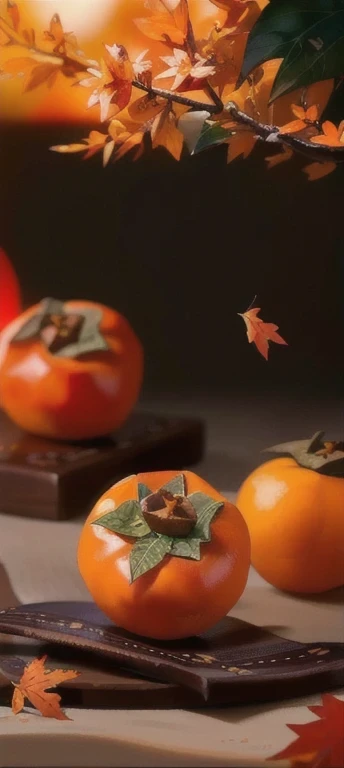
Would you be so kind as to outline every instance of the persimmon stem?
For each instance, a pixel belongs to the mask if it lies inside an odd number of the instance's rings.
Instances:
[[[139,81],[136,80],[132,82],[133,86],[153,96],[164,98],[171,102],[178,103],[190,107],[194,110],[201,111],[206,111],[212,114],[217,114],[224,110],[222,102],[217,104],[212,104],[200,101],[194,100],[171,91],[161,89],[145,85]]]
[[[247,312],[251,310],[255,303],[257,299],[257,294],[256,294],[253,299],[251,303],[246,311]]]

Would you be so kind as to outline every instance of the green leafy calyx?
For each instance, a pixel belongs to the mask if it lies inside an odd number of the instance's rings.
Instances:
[[[153,493],[146,485],[138,483],[138,499],[128,501],[94,521],[93,525],[101,526],[123,536],[136,539],[130,555],[130,563],[131,583],[163,561],[166,555],[196,560],[201,560],[201,545],[211,541],[211,524],[215,516],[223,506],[223,502],[218,502],[200,491],[187,496],[185,476],[181,474],[176,476],[157,491]]]
[[[287,455],[291,455],[301,467],[304,467],[325,475],[340,477],[344,477],[344,442],[332,441],[324,441],[325,432],[317,432],[311,439],[288,442],[274,446],[265,451],[270,452]]]
[[[48,352],[56,357],[67,358],[74,358],[88,353],[107,350],[109,347],[99,328],[102,318],[102,313],[100,309],[89,307],[82,307],[78,312],[70,310],[66,305],[57,300],[49,298],[42,301],[37,311],[22,327],[12,340],[13,344],[32,340],[41,342]]]

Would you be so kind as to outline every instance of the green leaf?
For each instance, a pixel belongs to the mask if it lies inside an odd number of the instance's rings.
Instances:
[[[161,490],[168,490],[171,494],[185,496],[185,478],[183,474],[180,474],[165,484]]]
[[[148,525],[144,520],[139,502],[135,500],[129,500],[120,505],[118,508],[97,519],[91,524],[101,526],[109,530],[123,535],[137,538],[141,538],[146,536],[150,533],[150,529]]]
[[[130,555],[131,583],[160,563],[163,559],[171,550],[173,540],[169,537],[152,533],[150,535],[135,543]]]
[[[272,89],[271,101],[300,87],[306,87],[312,83],[342,75],[344,68],[343,60],[344,52],[344,0],[272,0],[262,13],[251,31],[246,48],[242,71],[237,85],[239,86],[256,67],[267,61],[278,58],[283,59]]]
[[[194,151],[195,154],[216,145],[224,143],[228,138],[232,136],[234,132],[233,130],[225,129],[219,123],[207,121],[204,125],[201,134]]]
[[[74,343],[67,345],[54,354],[58,357],[67,358],[76,357],[88,353],[98,351],[104,351],[109,349],[108,344],[99,329],[102,318],[102,311],[97,309],[83,308],[81,313],[84,319],[80,334],[78,340]]]
[[[28,340],[39,337],[41,329],[41,325],[44,317],[47,314],[54,314],[59,315],[63,313],[63,303],[57,300],[49,298],[42,300],[36,314],[29,319],[12,339],[13,342],[19,342]]]
[[[184,539],[179,539],[177,538],[173,539],[172,547],[170,554],[174,556],[193,559],[198,561],[201,559],[200,546],[200,539],[194,538],[190,533],[190,536]]]
[[[193,538],[199,539],[202,541],[210,541],[211,537],[210,530],[210,526],[213,519],[216,514],[223,506],[224,502],[218,502],[213,500],[212,498],[201,492],[197,492],[190,495],[188,498],[197,513],[197,522],[190,536]]]
[[[152,492],[148,487],[148,486],[142,483],[138,483],[138,491],[139,501],[141,502],[143,499],[152,494]]]

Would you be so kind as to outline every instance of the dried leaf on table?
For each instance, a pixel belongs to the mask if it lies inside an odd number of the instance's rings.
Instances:
[[[299,737],[283,750],[269,759],[278,760],[289,760],[293,768],[342,768],[344,764],[344,702],[330,694],[325,694],[322,698],[322,705],[308,707],[319,719],[303,724],[287,724],[289,728]]]
[[[260,353],[266,360],[268,359],[269,343],[271,341],[281,345],[287,345],[287,342],[277,333],[278,329],[278,326],[272,323],[267,323],[257,316],[261,309],[259,308],[253,308],[242,314],[238,313],[241,318],[242,316],[247,328],[247,335],[249,343],[254,343]]]
[[[61,697],[56,693],[49,693],[49,689],[54,688],[61,683],[76,678],[80,673],[73,670],[64,670],[58,669],[51,671],[45,669],[46,655],[40,659],[36,659],[27,665],[18,684],[15,685],[12,702],[12,709],[14,714],[19,714],[22,710],[26,699],[45,717],[53,718],[61,720],[67,720],[69,719],[61,709],[60,705]]]

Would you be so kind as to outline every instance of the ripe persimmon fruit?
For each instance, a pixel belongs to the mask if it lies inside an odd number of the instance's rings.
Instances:
[[[143,352],[140,342],[126,319],[113,309],[89,301],[71,301],[64,304],[50,298],[29,309],[7,326],[0,336],[0,404],[13,421],[26,431],[52,439],[75,440],[90,439],[111,433],[124,422],[135,404],[140,391],[143,374]]]
[[[289,453],[290,455],[270,460],[257,468],[242,484],[236,502],[247,523],[251,538],[252,564],[261,576],[272,585],[282,590],[298,593],[321,593],[344,584],[344,458],[343,445],[335,442],[323,442],[323,433],[318,433],[310,440],[298,441],[277,446],[271,450],[278,453]]]
[[[78,547],[78,563],[81,574],[96,604],[115,624],[135,634],[161,640],[168,640],[186,637],[206,631],[223,618],[239,599],[246,584],[250,562],[250,543],[246,523],[236,507],[195,474],[188,471],[181,473],[166,471],[128,477],[114,485],[97,502],[84,525]]]

